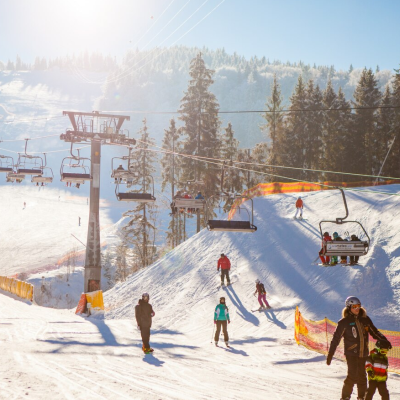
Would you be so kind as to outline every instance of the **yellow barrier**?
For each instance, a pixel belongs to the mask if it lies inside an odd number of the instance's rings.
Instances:
[[[297,306],[296,308],[295,315],[295,339],[297,343],[311,350],[327,355],[332,337],[337,325],[336,323],[326,318],[319,321],[314,321],[306,319],[302,316]],[[400,332],[379,329],[382,334],[391,342],[392,348],[388,353],[389,367],[389,371],[397,373],[400,373]],[[335,353],[335,358],[343,360],[345,359],[343,342],[342,340]],[[370,336],[369,349],[372,350],[375,344],[375,340]]]
[[[22,298],[27,299],[31,301],[33,300],[33,285],[26,282],[20,281],[16,279],[0,276],[0,288],[5,291],[12,293]]]
[[[104,310],[104,305],[102,291],[100,290],[92,292],[90,292],[86,293],[86,297],[87,303],[90,303],[92,308],[98,310]]]
[[[360,187],[391,184],[400,183],[400,180],[387,180],[389,181],[379,182],[378,183],[365,181],[359,182],[338,182],[328,181],[320,183],[296,182],[283,182],[261,183],[245,191],[242,195],[251,198],[270,195],[273,194],[284,193],[307,192],[325,190],[331,190],[337,187]],[[228,220],[231,220],[235,214],[237,209],[247,199],[237,199],[233,204],[228,215]]]

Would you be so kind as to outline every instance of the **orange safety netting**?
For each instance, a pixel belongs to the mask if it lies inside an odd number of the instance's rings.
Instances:
[[[283,182],[261,183],[245,191],[242,195],[246,197],[245,199],[237,199],[232,206],[228,216],[228,220],[231,220],[235,214],[237,209],[247,198],[251,198],[281,193],[307,192],[325,190],[331,190],[335,187],[362,187],[378,185],[383,185],[400,183],[400,180],[389,180],[382,182],[370,182],[366,181],[358,182],[338,182],[328,181],[320,183],[294,182]]]
[[[319,321],[306,320],[301,314],[297,306],[296,308],[295,317],[295,339],[297,343],[311,350],[327,355],[332,338],[337,325],[336,323],[326,318]],[[389,371],[397,373],[400,373],[400,332],[379,329],[382,334],[391,342],[392,348],[388,353]],[[343,340],[336,350],[334,357],[343,360],[345,360]],[[370,335],[369,350],[373,349],[376,341]]]

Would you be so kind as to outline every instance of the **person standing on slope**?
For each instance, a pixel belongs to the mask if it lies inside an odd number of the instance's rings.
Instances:
[[[154,351],[150,346],[149,342],[150,338],[150,330],[152,323],[152,317],[154,317],[155,313],[152,308],[152,307],[149,303],[149,293],[144,293],[135,308],[135,315],[138,327],[140,330],[143,344],[142,349],[146,354]]]
[[[217,269],[218,273],[221,267],[221,285],[224,285],[224,277],[226,277],[227,283],[227,285],[230,285],[230,280],[229,273],[231,265],[230,260],[222,253],[217,265]]]
[[[267,300],[266,299],[266,293],[265,288],[263,283],[261,283],[259,279],[256,279],[256,290],[254,294],[255,295],[258,291],[258,301],[260,305],[259,311],[260,310],[264,309],[262,308],[266,308],[270,309],[271,308],[269,305]]]
[[[222,326],[224,337],[224,339],[226,346],[229,346],[229,338],[227,328],[227,326],[230,322],[229,312],[228,308],[225,303],[225,297],[220,297],[220,304],[217,305],[214,314],[214,324],[216,324],[216,330],[214,339],[215,341],[215,345],[218,346],[218,342]]]
[[[298,198],[295,205],[296,207],[296,212],[294,218],[295,220],[297,217],[298,212],[300,212],[299,220],[300,219],[302,219],[303,207],[303,202],[301,198],[302,197],[298,197]]]
[[[357,297],[351,296],[346,299],[344,308],[342,314],[343,318],[339,321],[333,336],[328,353],[326,362],[329,366],[336,350],[343,336],[344,340],[344,353],[346,358],[348,369],[347,376],[344,382],[341,400],[349,400],[353,390],[353,386],[357,383],[358,393],[357,400],[363,400],[367,391],[367,381],[365,369],[366,362],[369,351],[368,343],[369,337],[369,333],[375,340],[387,340],[385,336],[376,328],[367,314],[365,309],[361,307],[361,302]]]

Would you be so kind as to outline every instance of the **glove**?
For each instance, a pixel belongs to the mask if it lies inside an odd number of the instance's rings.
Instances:
[[[327,356],[326,363],[328,366],[330,365],[332,360],[333,356],[332,354],[328,354]]]
[[[228,320],[228,324],[230,324],[230,320]]]
[[[367,373],[370,378],[374,378],[375,376],[375,372],[371,369],[372,370],[368,370]]]
[[[218,323],[216,322],[218,321],[214,320],[214,324]]]

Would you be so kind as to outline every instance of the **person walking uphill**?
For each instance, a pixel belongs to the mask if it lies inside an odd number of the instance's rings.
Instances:
[[[376,328],[367,314],[365,309],[361,307],[361,302],[357,297],[351,296],[346,299],[345,303],[345,307],[342,312],[343,318],[339,321],[333,336],[328,353],[326,362],[329,366],[336,350],[343,336],[344,340],[344,353],[346,358],[348,369],[347,376],[344,382],[341,400],[349,400],[353,390],[353,386],[357,383],[358,393],[357,400],[363,400],[367,390],[367,381],[365,369],[365,365],[369,350],[368,346],[369,334],[376,340],[387,340],[385,336]]]
[[[300,219],[302,219],[303,207],[303,202],[301,198],[302,197],[298,197],[298,198],[295,205],[296,207],[296,212],[294,218],[295,220],[297,217],[298,212],[300,212],[299,220]]]
[[[269,308],[271,308],[266,299],[266,293],[265,288],[263,283],[261,283],[259,279],[256,279],[256,291],[254,292],[254,296],[258,291],[258,301],[260,305],[259,311],[265,308],[271,309]]]
[[[217,271],[219,271],[221,267],[221,285],[224,285],[224,277],[226,277],[227,285],[230,285],[230,280],[229,273],[231,265],[230,260],[223,254],[221,254],[221,256],[219,260],[218,261],[217,267]]]
[[[216,330],[214,338],[216,347],[218,346],[218,342],[220,334],[221,326],[223,330],[225,345],[229,347],[229,337],[228,335],[227,326],[230,322],[229,312],[228,308],[225,303],[225,297],[220,297],[220,304],[217,305],[214,314],[214,324],[216,324]]]
[[[135,315],[138,327],[140,330],[143,344],[142,349],[146,354],[153,352],[153,350],[150,346],[149,342],[150,338],[150,330],[152,323],[152,317],[154,317],[155,313],[152,308],[152,307],[149,303],[149,293],[144,293],[135,308]]]

